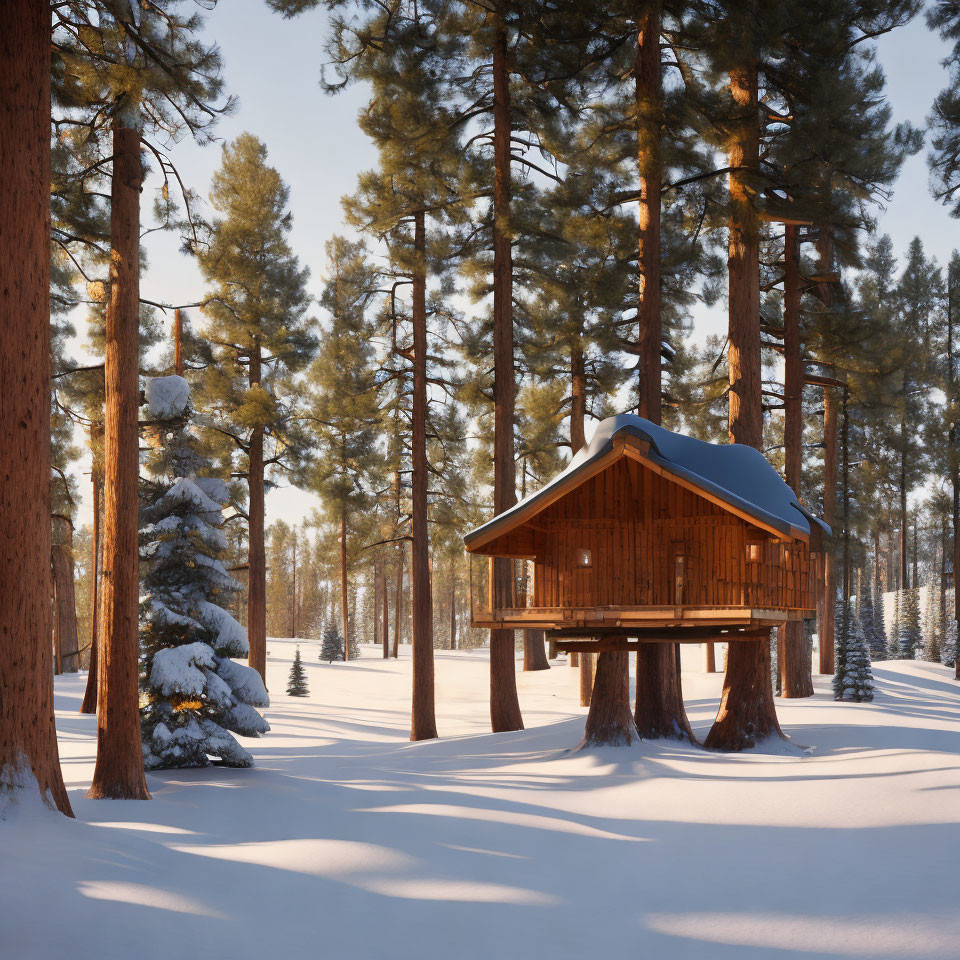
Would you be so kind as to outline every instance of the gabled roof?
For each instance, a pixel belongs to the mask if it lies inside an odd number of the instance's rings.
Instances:
[[[793,492],[759,450],[740,444],[713,444],[667,430],[635,415],[623,414],[602,421],[597,427],[589,443],[576,454],[564,471],[543,487],[503,513],[464,536],[466,547],[474,549],[531,518],[564,493],[575,488],[595,474],[602,461],[609,460],[620,440],[632,438],[650,445],[641,459],[665,475],[696,489],[733,513],[744,516],[772,532],[794,539],[809,540],[812,523],[829,534],[830,528],[802,507]]]

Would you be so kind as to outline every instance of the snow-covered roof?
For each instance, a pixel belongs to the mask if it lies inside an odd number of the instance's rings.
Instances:
[[[609,453],[618,434],[631,436],[649,442],[650,448],[645,457],[667,473],[683,479],[735,510],[746,514],[762,525],[790,537],[807,539],[813,523],[829,534],[830,528],[800,505],[796,495],[762,454],[752,447],[740,444],[713,444],[670,431],[636,415],[622,414],[600,421],[590,441],[572,459],[567,468],[546,485],[511,508],[466,535],[464,540],[468,547],[484,542],[531,516],[551,502],[558,487],[575,487],[577,474],[591,475],[590,466]]]

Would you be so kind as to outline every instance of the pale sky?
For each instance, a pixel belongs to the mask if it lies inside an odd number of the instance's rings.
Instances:
[[[325,241],[343,228],[340,198],[354,190],[357,173],[375,165],[375,152],[355,121],[365,97],[361,87],[331,97],[320,88],[326,15],[319,10],[288,21],[269,11],[262,0],[233,0],[220,3],[207,17],[207,33],[221,45],[227,89],[240,100],[235,113],[219,122],[216,135],[226,141],[247,130],[266,142],[270,160],[290,187],[293,216],[292,249],[312,272],[310,291],[316,297],[321,291]],[[908,121],[922,127],[934,97],[947,80],[940,62],[948,50],[919,17],[909,26],[881,39],[878,48],[895,122]],[[926,156],[922,153],[906,162],[887,209],[879,216],[879,229],[891,235],[897,256],[901,255],[914,235],[920,235],[928,252],[945,265],[954,246],[960,247],[960,224],[930,197]],[[147,241],[149,267],[141,283],[142,297],[168,303],[189,303],[201,299],[204,285],[192,260],[179,252],[177,238],[153,233]],[[172,148],[171,155],[186,183],[204,196],[221,156],[218,143],[201,148],[186,139]],[[267,524],[277,519],[298,523],[319,501],[309,493],[285,487],[267,495]],[[694,310],[695,338],[726,329],[725,306]],[[86,457],[75,465],[83,499],[79,512],[80,523],[90,523],[89,462]],[[149,186],[144,195],[145,214],[152,203]]]

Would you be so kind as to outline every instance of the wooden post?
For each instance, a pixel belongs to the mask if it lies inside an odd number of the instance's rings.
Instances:
[[[584,652],[580,654],[580,680],[579,689],[581,706],[590,706],[592,697],[594,681],[593,662],[593,654],[588,652]]]

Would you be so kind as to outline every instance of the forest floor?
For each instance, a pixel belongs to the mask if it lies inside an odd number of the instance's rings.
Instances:
[[[71,821],[32,803],[8,809],[0,828],[0,955],[16,960],[166,960],[177,956],[270,960],[483,960],[602,957],[679,958],[957,958],[960,954],[960,686],[937,664],[892,662],[875,665],[879,694],[872,705],[836,704],[826,678],[818,679],[815,699],[776,702],[784,730],[812,753],[723,755],[661,742],[575,754],[586,714],[577,704],[577,673],[558,661],[550,671],[517,674],[526,731],[496,735],[488,733],[486,652],[437,653],[437,742],[409,743],[410,647],[386,663],[371,646],[352,664],[317,662],[318,644],[300,640],[310,687],[308,699],[284,695],[294,643],[269,641],[270,735],[250,742],[257,766],[247,770],[214,768],[149,774],[152,801],[87,801],[95,750],[95,718],[77,714],[85,675],[56,678],[57,721],[64,772],[77,820]],[[694,730],[705,735],[715,710],[722,677],[697,672],[699,649],[690,647],[682,680]]]

